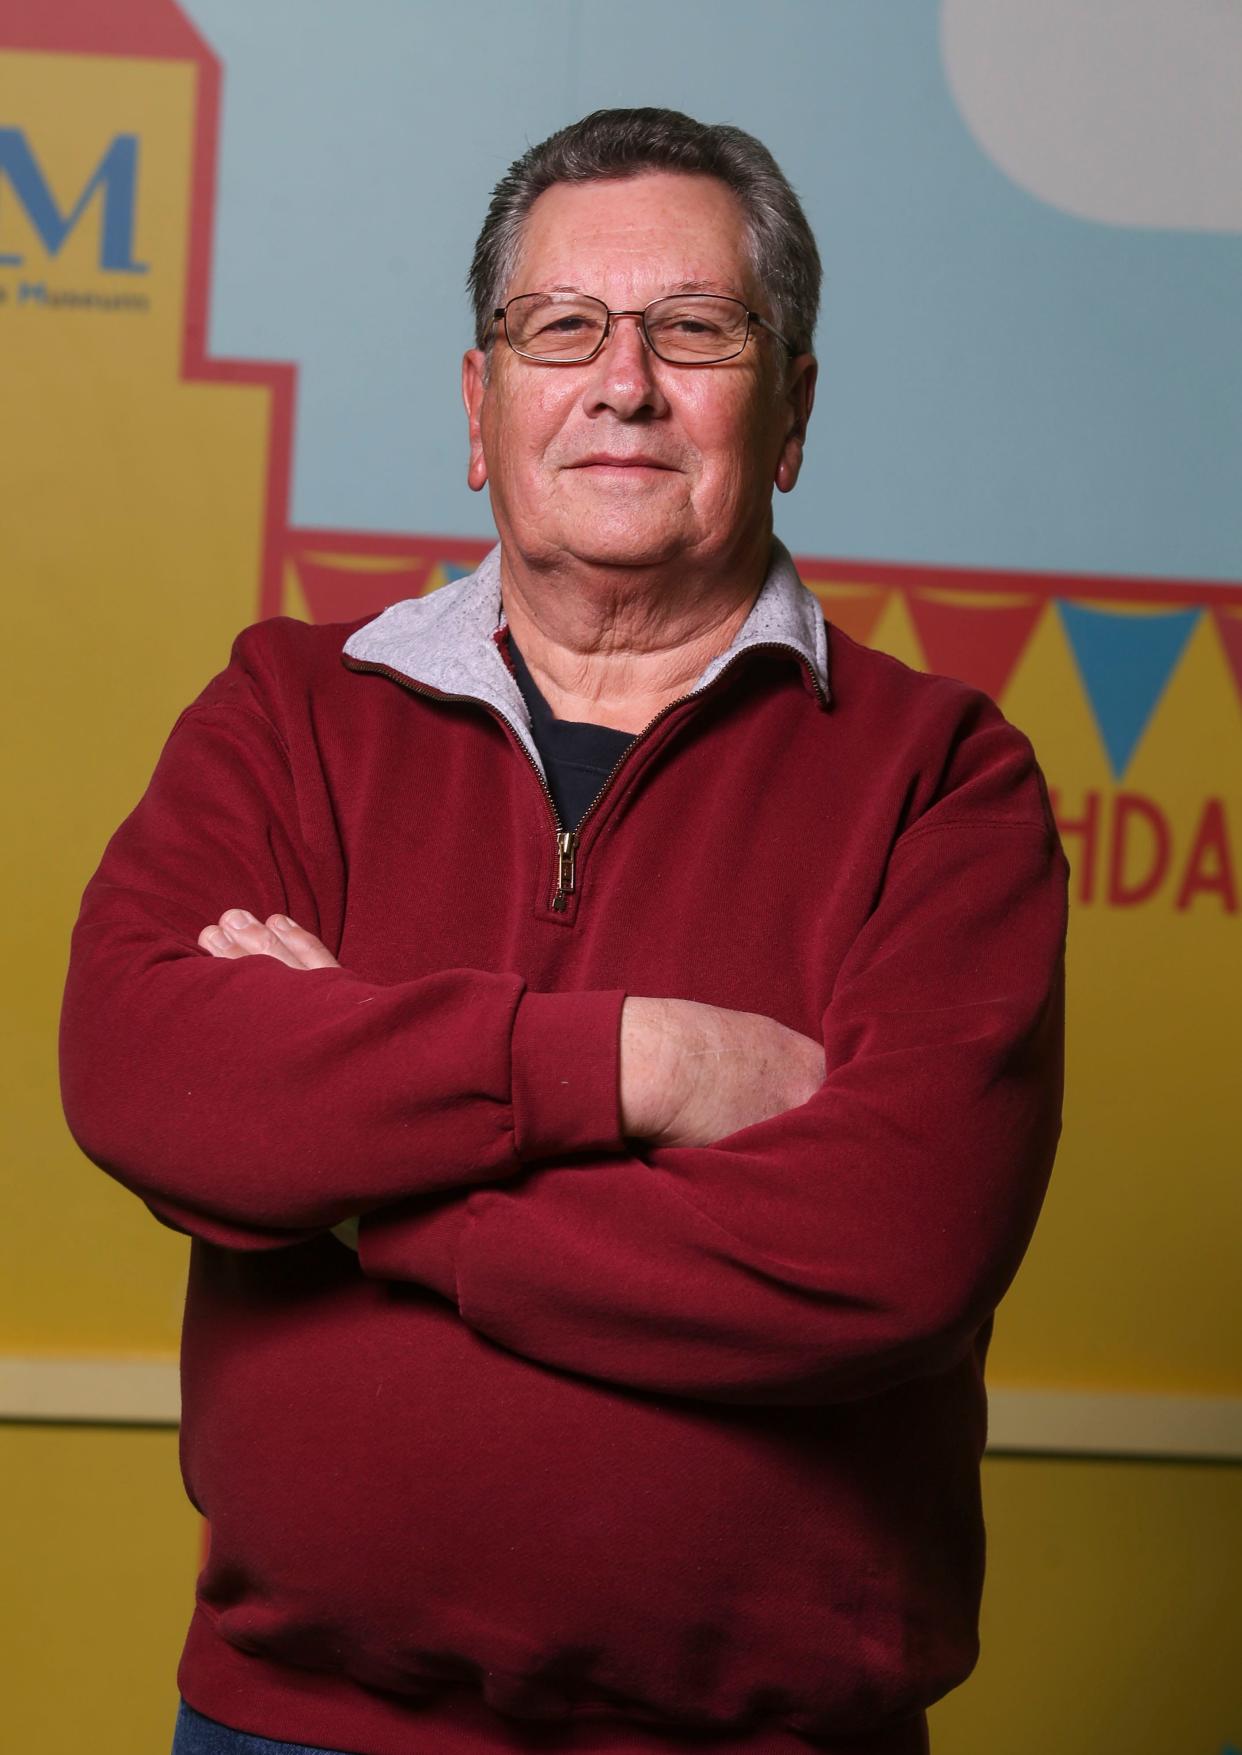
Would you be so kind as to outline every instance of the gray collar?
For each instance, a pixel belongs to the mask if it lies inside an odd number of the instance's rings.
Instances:
[[[475,572],[425,596],[398,602],[356,631],[344,644],[344,654],[364,664],[380,666],[445,695],[473,698],[491,707],[505,719],[542,774],[544,768],[533,740],[526,704],[493,636],[504,623],[500,584],[500,545],[490,551]],[[742,652],[754,646],[784,646],[808,665],[826,704],[830,699],[826,624],[817,598],[801,581],[788,551],[774,538],[770,568],[749,615],[730,647],[707,666],[689,694],[701,693]]]

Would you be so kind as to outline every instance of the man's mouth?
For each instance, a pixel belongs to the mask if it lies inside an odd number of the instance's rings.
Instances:
[[[574,469],[627,470],[651,470],[670,471],[673,466],[658,458],[642,455],[617,455],[600,453],[585,457],[568,466]]]

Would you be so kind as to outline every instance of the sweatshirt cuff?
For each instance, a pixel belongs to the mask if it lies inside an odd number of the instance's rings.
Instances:
[[[544,993],[527,991],[519,1002],[512,1037],[512,1104],[515,1151],[522,1162],[589,1152],[622,1150],[619,1080],[621,1010],[626,994],[621,990]]]

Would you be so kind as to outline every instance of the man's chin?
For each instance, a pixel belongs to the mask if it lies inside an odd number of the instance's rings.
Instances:
[[[642,571],[674,565],[684,560],[694,545],[685,532],[641,530],[632,526],[607,527],[593,530],[578,521],[570,521],[568,527],[554,534],[545,533],[530,546],[522,545],[531,563],[558,571],[573,567]]]
[[[566,559],[583,567],[641,572],[674,565],[683,559],[687,546],[684,542],[662,541],[621,536],[606,540],[592,540],[578,535],[561,550]]]

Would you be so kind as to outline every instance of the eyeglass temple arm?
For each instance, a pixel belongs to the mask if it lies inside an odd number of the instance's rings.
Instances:
[[[757,312],[748,309],[747,314],[749,319],[756,322],[782,342],[791,355],[796,355],[797,350],[793,343]]]

